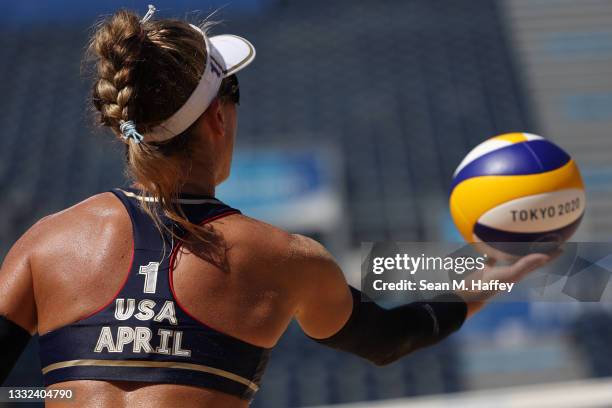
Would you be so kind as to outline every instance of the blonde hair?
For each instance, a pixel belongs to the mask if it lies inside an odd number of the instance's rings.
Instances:
[[[206,250],[200,252],[202,257],[218,266],[224,265],[225,251],[221,247],[222,239],[210,225],[197,225],[188,220],[177,201],[180,191],[190,172],[192,144],[195,138],[191,137],[192,127],[168,141],[155,143],[134,143],[121,138],[120,124],[126,121],[134,121],[140,133],[145,133],[168,118],[182,106],[196,87],[205,68],[206,50],[201,34],[182,21],[169,19],[142,22],[136,14],[126,10],[120,10],[101,23],[91,38],[87,54],[95,66],[95,75],[92,93],[92,102],[98,113],[99,124],[110,128],[118,138],[126,144],[127,173],[141,188],[141,193],[154,199],[140,201],[143,208],[161,232],[167,231],[175,238],[205,246]],[[187,233],[178,234],[162,222],[163,215]],[[201,26],[205,33],[213,23],[207,22]]]

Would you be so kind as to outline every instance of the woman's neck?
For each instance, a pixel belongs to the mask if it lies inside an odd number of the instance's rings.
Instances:
[[[198,183],[186,182],[180,190],[178,194],[188,194],[200,196],[215,197],[215,188],[214,184],[210,184]],[[140,183],[134,182],[131,187],[142,190],[144,188]]]
[[[179,193],[198,195],[205,196],[214,197],[215,193],[215,186],[211,184],[206,185],[197,183],[187,183],[183,185]]]

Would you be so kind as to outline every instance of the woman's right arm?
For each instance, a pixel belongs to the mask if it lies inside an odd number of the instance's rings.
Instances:
[[[294,250],[293,260],[299,274],[300,298],[296,319],[305,333],[316,341],[333,348],[349,352],[365,358],[378,365],[388,364],[418,349],[438,342],[462,326],[467,313],[467,305],[459,295],[449,294],[445,298],[430,302],[417,302],[390,309],[385,309],[368,299],[358,290],[348,286],[342,272],[333,258],[319,243],[304,237],[297,238],[300,246]]]
[[[330,253],[319,243],[309,238],[298,235],[293,235],[291,265],[297,276],[298,309],[295,316],[297,321],[305,333],[312,338],[319,339],[327,338],[338,332],[347,322],[351,315],[353,307],[353,300],[350,289],[342,271]]]
[[[300,289],[300,306],[295,317],[305,333],[316,341],[333,348],[353,353],[369,360],[378,365],[388,364],[420,348],[432,345],[442,340],[460,328],[467,317],[480,309],[492,294],[454,293],[443,294],[429,301],[414,302],[390,309],[383,309],[356,289],[348,286],[340,269],[330,254],[316,241],[301,237],[297,257]],[[544,254],[533,254],[522,258],[512,265],[500,267],[489,266],[480,279],[497,279],[515,282],[552,259]]]

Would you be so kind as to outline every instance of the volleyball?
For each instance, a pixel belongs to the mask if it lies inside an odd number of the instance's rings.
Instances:
[[[526,133],[508,133],[488,139],[469,152],[454,172],[450,196],[450,211],[455,224],[463,238],[469,242],[503,243],[510,242],[532,243],[537,242],[564,242],[573,234],[579,225],[585,210],[585,195],[583,182],[577,165],[563,149],[540,136]]]

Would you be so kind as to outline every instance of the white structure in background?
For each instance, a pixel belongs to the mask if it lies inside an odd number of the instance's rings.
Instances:
[[[336,405],[318,408],[466,408],[586,408],[610,407],[612,400],[612,379],[593,379],[592,380],[534,385],[477,391],[395,400]]]
[[[534,115],[542,135],[560,144],[578,163],[586,183],[588,204],[583,224],[572,240],[579,241],[609,241],[612,236],[612,132],[612,0],[506,0],[502,3],[509,22],[509,33],[520,63]]]

